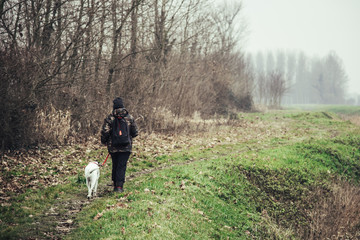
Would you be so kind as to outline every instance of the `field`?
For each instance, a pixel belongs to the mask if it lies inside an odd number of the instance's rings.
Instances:
[[[360,235],[360,211],[357,206],[360,199],[360,126],[353,120],[360,116],[360,108],[328,107],[323,109],[301,110],[297,108],[261,113],[239,113],[236,119],[197,122],[209,126],[202,132],[190,131],[185,135],[141,135],[135,141],[135,150],[128,163],[127,180],[124,194],[113,194],[111,186],[111,159],[102,168],[98,197],[90,201],[86,199],[87,190],[83,174],[83,168],[89,160],[104,161],[107,153],[105,148],[99,145],[97,139],[82,145],[70,145],[54,149],[41,148],[24,152],[9,152],[4,154],[1,164],[0,239],[358,239]]]

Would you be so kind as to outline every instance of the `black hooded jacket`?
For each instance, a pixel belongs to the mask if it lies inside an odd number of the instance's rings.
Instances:
[[[136,137],[138,134],[138,128],[133,117],[131,116],[125,108],[116,108],[115,110],[104,119],[104,123],[101,130],[101,143],[107,145],[109,153],[124,152],[131,152],[132,150],[132,139]],[[124,146],[114,147],[112,145],[112,136],[111,138],[112,131],[112,127],[115,120],[115,117],[120,117],[124,118],[129,126],[130,134],[130,140],[131,140],[129,144]]]

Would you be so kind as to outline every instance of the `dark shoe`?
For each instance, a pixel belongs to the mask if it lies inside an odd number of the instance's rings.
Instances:
[[[114,192],[119,192],[120,193],[124,192],[123,188],[121,187],[115,187],[114,190]]]

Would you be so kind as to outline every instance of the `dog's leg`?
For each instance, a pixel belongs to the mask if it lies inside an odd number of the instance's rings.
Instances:
[[[98,181],[100,176],[100,172],[101,171],[97,170],[95,175],[96,175],[95,179],[96,178],[93,194],[94,194],[94,198],[97,194]]]
[[[93,171],[90,175],[90,180],[91,178],[90,183],[90,189],[91,195],[94,191],[94,189],[97,181],[96,176],[97,178],[97,171]]]
[[[91,177],[86,177],[86,184],[88,188],[88,193],[87,198],[90,199],[91,197],[91,179],[88,179]]]

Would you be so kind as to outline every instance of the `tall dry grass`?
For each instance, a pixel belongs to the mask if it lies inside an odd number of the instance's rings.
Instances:
[[[62,144],[66,143],[70,133],[71,127],[71,115],[70,111],[64,111],[56,109],[51,105],[48,108],[39,110],[37,113],[37,119],[35,127],[38,139],[41,139],[41,142],[50,143]]]
[[[176,134],[176,133],[199,132],[209,132],[217,129],[219,125],[230,125],[234,123],[237,118],[237,114],[229,115],[228,117],[224,116],[214,116],[210,119],[206,119],[202,117],[200,112],[196,111],[194,113],[191,117],[178,116],[168,109],[163,107],[159,108],[153,108],[153,112],[156,113],[156,117],[150,118],[144,123],[141,117],[138,119],[141,125],[146,127],[146,132],[149,133],[153,132],[172,133]]]
[[[319,198],[314,203],[314,207],[309,215],[311,221],[309,234],[305,239],[360,239],[360,210],[359,206],[360,198],[360,187],[345,181],[335,181],[332,186],[332,190],[326,198],[319,191],[318,194]]]
[[[360,126],[360,116],[356,115],[342,115],[342,117],[343,119],[351,122],[356,125]]]

